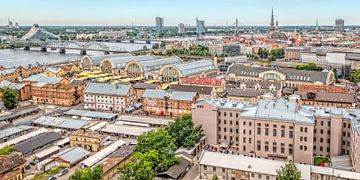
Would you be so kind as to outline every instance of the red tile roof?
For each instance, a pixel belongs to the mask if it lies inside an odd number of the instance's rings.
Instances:
[[[187,77],[189,78],[185,78],[180,82],[183,84],[201,85],[214,86],[221,86],[221,85],[223,81],[223,79],[215,78],[207,78],[191,77]]]

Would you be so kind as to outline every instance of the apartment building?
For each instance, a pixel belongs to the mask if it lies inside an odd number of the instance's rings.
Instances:
[[[83,102],[83,91],[86,85],[83,81],[73,81],[71,82],[65,78],[52,77],[48,77],[42,74],[38,74],[30,77],[24,80],[24,82],[31,85],[31,90],[32,100],[37,104],[49,104],[63,106],[72,106]]]
[[[84,91],[84,109],[91,109],[111,111],[117,111],[122,112],[129,107],[133,107],[136,99],[135,95],[136,93],[134,89],[131,85],[123,85],[125,84],[116,85],[104,83],[94,83],[90,82],[87,86]]]
[[[142,104],[145,112],[152,115],[166,116],[175,117],[185,114],[191,114],[192,107],[195,103],[198,98],[198,94],[194,92],[171,91],[160,90],[156,90],[146,89],[142,97]]]
[[[359,166],[360,160],[357,152],[360,148],[358,144],[359,138],[360,111],[353,109],[330,108],[306,106],[302,106],[293,99],[289,101],[283,99],[271,100],[264,99],[255,104],[246,104],[241,102],[217,100],[207,100],[199,101],[192,110],[193,120],[196,125],[201,125],[208,140],[209,144],[236,152],[243,155],[274,160],[291,161],[304,164],[312,164],[313,160],[313,156],[325,156],[330,157],[346,155],[350,156],[353,170],[360,171]]]

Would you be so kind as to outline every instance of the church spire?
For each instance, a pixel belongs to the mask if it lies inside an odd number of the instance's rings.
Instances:
[[[274,31],[275,30],[275,26],[274,15],[273,7],[272,6],[271,16],[270,29],[270,31]]]

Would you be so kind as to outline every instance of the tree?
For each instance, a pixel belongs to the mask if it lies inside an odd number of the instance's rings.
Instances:
[[[92,168],[80,169],[76,170],[76,171],[70,178],[70,180],[102,180],[103,176],[103,169],[101,165],[98,165]]]
[[[267,49],[263,48],[259,48],[258,54],[261,59],[264,59],[268,58],[269,53]]]
[[[286,166],[282,166],[280,170],[277,170],[277,179],[280,180],[300,180],[301,176],[301,173],[293,162],[289,162],[284,165]]]
[[[129,162],[125,165],[120,167],[119,170],[122,174],[121,179],[140,179],[152,179],[156,174],[156,173],[165,171],[171,166],[176,163],[175,150],[176,150],[175,139],[169,135],[167,131],[161,128],[155,131],[148,132],[143,134],[139,136],[137,140],[138,142],[135,148],[134,153],[132,157]]]
[[[212,178],[212,180],[218,180],[218,176],[214,175]]]
[[[171,136],[175,139],[175,143],[178,148],[182,146],[186,148],[190,148],[192,147],[198,142],[202,135],[202,131],[200,127],[194,127],[194,124],[193,124],[191,115],[184,115],[175,119],[175,122],[169,124],[169,125],[166,129]]]
[[[309,64],[298,65],[297,64],[296,69],[301,70],[317,71],[322,71],[323,69],[322,67],[318,66],[314,63],[307,63]]]
[[[7,155],[13,152],[14,150],[15,149],[11,146],[8,145],[0,149],[0,155]]]
[[[19,102],[18,95],[17,93],[14,89],[10,89],[8,88],[3,90],[3,100],[4,106],[8,109],[12,109],[16,107],[16,106]]]
[[[352,82],[356,82],[356,83],[360,82],[360,69],[358,70],[353,70],[350,75],[350,79]]]

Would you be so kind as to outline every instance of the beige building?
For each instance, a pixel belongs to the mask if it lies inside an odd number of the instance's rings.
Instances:
[[[289,47],[285,49],[285,60],[300,60],[301,58],[301,53],[303,50],[303,48],[299,47]]]
[[[276,160],[291,161],[304,164],[313,164],[313,156],[323,156],[330,157],[346,155],[350,155],[353,170],[360,171],[359,166],[360,161],[358,153],[359,147],[358,143],[360,132],[359,128],[360,122],[357,117],[360,117],[360,111],[354,109],[324,108],[316,108],[308,106],[299,106],[294,99],[287,101],[283,99],[275,100],[262,100],[255,104],[247,104],[231,101],[209,100],[199,101],[192,110],[193,120],[196,125],[201,125],[210,145],[214,145],[220,148],[232,150],[246,156],[263,158]]]
[[[217,176],[219,180],[250,180],[254,179],[259,180],[277,180],[277,170],[281,169],[281,167],[285,166],[285,162],[282,161],[270,160],[259,158],[248,157],[239,155],[227,154],[207,151],[203,151],[199,158],[199,179],[204,180],[211,180],[215,176]],[[300,164],[295,164],[300,171],[302,180],[358,180],[360,177],[360,173],[331,168],[327,167],[323,167]]]
[[[88,131],[80,130],[70,134],[70,146],[73,147],[80,147],[86,150],[93,152],[97,152],[102,149],[102,142],[105,138],[107,136],[99,134],[93,131]]]
[[[327,85],[331,85],[335,83],[335,77],[333,71],[309,71],[292,69],[278,68],[277,69],[265,67],[254,67],[239,65],[231,65],[228,69],[226,78],[227,82],[234,84],[235,83],[245,81],[254,81],[277,82],[281,82],[282,87],[293,88],[297,87],[298,85],[305,84]]]

